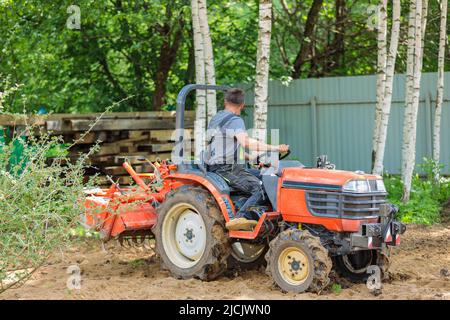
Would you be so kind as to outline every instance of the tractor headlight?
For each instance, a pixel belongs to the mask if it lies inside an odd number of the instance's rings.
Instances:
[[[369,184],[367,180],[350,180],[343,186],[343,190],[345,191],[352,192],[361,193],[365,193],[370,192],[370,189]]]
[[[386,192],[386,189],[384,183],[382,179],[377,179],[379,180],[351,180],[346,183],[343,187],[343,191],[358,193],[380,192]]]
[[[377,191],[384,192],[386,192],[386,187],[385,189],[384,181],[381,179],[377,180],[376,181],[376,185]]]

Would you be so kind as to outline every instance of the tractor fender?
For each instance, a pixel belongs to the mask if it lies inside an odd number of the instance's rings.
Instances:
[[[208,178],[204,176],[192,173],[172,173],[164,179],[167,181],[178,182],[178,184],[169,183],[172,187],[170,188],[175,189],[183,185],[190,184],[195,184],[199,185],[203,187],[210,192],[216,201],[224,217],[226,222],[235,216],[235,208],[230,198],[229,194],[225,190],[221,190],[212,182]]]

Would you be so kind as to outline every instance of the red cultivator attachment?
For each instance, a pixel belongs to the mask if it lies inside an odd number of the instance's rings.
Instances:
[[[101,233],[102,240],[106,241],[113,237],[119,236],[131,236],[134,243],[142,240],[151,233],[151,229],[156,222],[156,207],[164,200],[165,194],[163,178],[169,174],[170,168],[164,161],[160,163],[156,162],[151,164],[154,168],[154,173],[144,173],[140,174],[136,173],[129,163],[125,161],[122,165],[138,185],[128,188],[121,187],[114,181],[109,189],[100,189],[86,190],[85,206],[86,210],[83,216],[83,224],[89,228],[93,228]],[[119,240],[123,241],[123,237]]]

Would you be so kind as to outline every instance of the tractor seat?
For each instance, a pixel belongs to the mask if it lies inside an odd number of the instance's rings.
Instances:
[[[207,173],[207,166],[204,160],[204,152],[203,150],[200,154],[199,159],[197,160],[183,161],[183,163],[179,165],[178,166],[178,171],[182,172],[191,171],[199,171],[204,175],[208,174]]]
[[[183,163],[178,165],[178,172],[182,173],[186,173],[198,175],[204,177],[216,187],[220,193],[231,194],[229,193],[237,191],[231,188],[230,188],[226,181],[219,175],[213,172],[208,172],[206,169],[206,165],[193,161],[186,161]]]

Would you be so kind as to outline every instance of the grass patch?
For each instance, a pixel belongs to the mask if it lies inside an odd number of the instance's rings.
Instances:
[[[401,201],[403,193],[403,184],[399,176],[389,175],[384,176],[385,185],[388,192],[388,200],[399,207],[399,219],[406,223],[412,223],[430,225],[441,221],[441,213],[444,205],[450,198],[450,178],[441,177],[436,180],[434,174],[437,168],[432,159],[424,159],[424,163],[420,166],[423,172],[425,172],[425,176],[421,176],[416,173],[413,178],[410,199],[406,204]]]
[[[147,261],[146,263],[145,259],[135,259],[137,260],[133,260],[129,262],[130,266],[136,269],[139,268],[143,267],[147,265]]]
[[[337,283],[333,283],[331,287],[331,291],[335,294],[338,295],[342,292],[342,287],[341,285]]]

